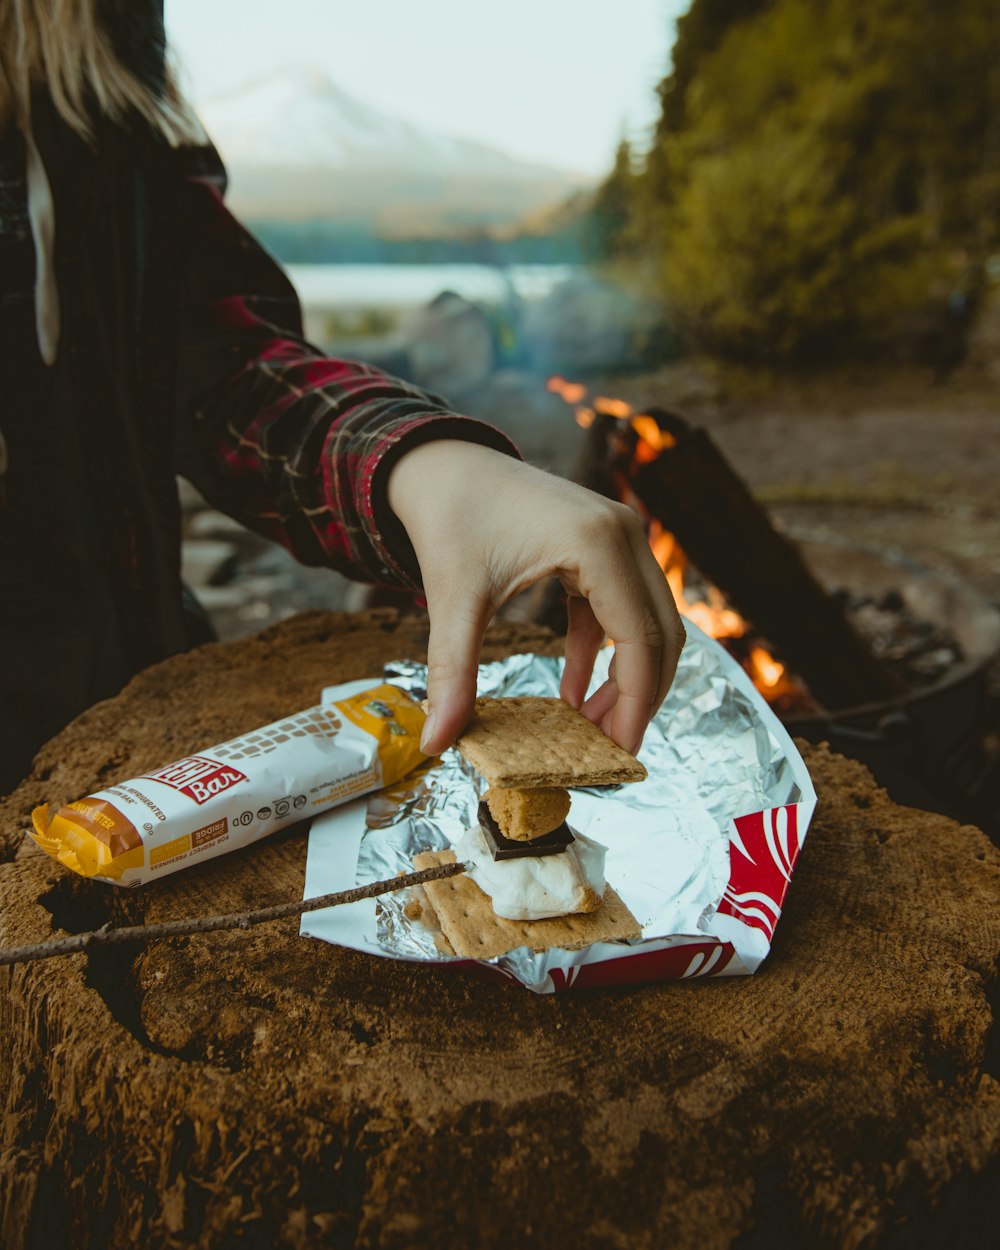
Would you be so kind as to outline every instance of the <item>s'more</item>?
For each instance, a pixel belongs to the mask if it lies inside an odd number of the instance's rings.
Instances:
[[[640,938],[641,926],[604,876],[606,848],[569,827],[570,787],[614,785],[644,780],[646,767],[559,697],[478,698],[471,722],[456,741],[456,748],[489,785],[479,805],[478,824],[467,830],[452,851],[424,852],[414,857],[414,868],[421,869],[459,860],[469,865],[466,874],[424,884],[420,905],[426,922],[441,932],[443,949],[466,958],[489,959],[521,946],[540,952],[553,947],[571,950],[602,942]]]

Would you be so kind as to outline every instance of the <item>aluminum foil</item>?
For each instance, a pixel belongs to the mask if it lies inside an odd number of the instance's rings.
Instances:
[[[801,805],[800,842],[816,796],[789,736],[735,661],[718,645],[688,623],[688,639],[673,686],[647,732],[639,756],[650,774],[644,783],[573,792],[570,825],[607,846],[606,876],[643,926],[643,947],[720,933],[713,919],[729,883],[732,821],[744,814]],[[370,797],[357,860],[356,885],[410,871],[415,853],[451,847],[475,820],[481,780],[453,749],[416,775]],[[404,896],[388,895],[375,906],[375,934],[357,945],[401,959],[448,962],[423,924],[406,916]],[[479,667],[479,694],[489,696],[558,695],[562,660],[526,654]],[[531,989],[549,990],[551,970],[624,954],[619,943],[579,952],[517,950],[490,962]],[[426,667],[402,661],[387,668],[384,678],[421,699],[426,695]],[[611,654],[609,647],[598,658],[592,689],[605,679]],[[727,972],[751,972],[763,954],[750,960],[734,958]]]

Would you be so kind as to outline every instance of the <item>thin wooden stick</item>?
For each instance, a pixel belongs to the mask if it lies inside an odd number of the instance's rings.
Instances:
[[[156,924],[117,928],[106,928],[25,946],[0,949],[0,966],[41,960],[87,950],[100,945],[134,942],[146,942],[163,938],[234,929],[247,929],[255,925],[320,909],[342,905],[408,888],[416,885],[457,875],[467,870],[465,863],[452,863],[407,874],[315,898],[280,904],[252,911],[216,916],[177,920]]]

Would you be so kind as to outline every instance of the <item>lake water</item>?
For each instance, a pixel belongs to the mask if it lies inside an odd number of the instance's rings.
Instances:
[[[503,269],[491,266],[470,264],[396,265],[388,264],[331,264],[327,265],[289,265],[285,267],[305,307],[404,307],[425,304],[443,291],[451,290],[470,300],[489,303],[501,303],[508,297],[510,288],[523,299],[538,299],[580,270],[573,265],[530,264],[509,266]]]

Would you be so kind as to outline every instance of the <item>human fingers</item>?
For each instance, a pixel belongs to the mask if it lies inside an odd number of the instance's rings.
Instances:
[[[675,678],[679,660],[686,641],[686,632],[665,574],[652,554],[645,532],[640,528],[639,532],[630,534],[637,567],[648,589],[654,612],[662,630],[663,644],[658,685],[653,704],[654,713],[662,703]]]
[[[651,614],[638,621],[638,632],[615,643],[614,670],[609,676],[615,696],[613,704],[598,722],[605,733],[634,753],[638,750],[648,724],[662,703],[675,675],[685,635],[674,601],[662,573],[650,554],[649,560],[653,567],[643,579],[649,597],[642,610]],[[639,565],[646,566],[643,558]],[[594,708],[595,717],[600,709]]]
[[[429,587],[425,586],[430,628],[428,647],[428,713],[421,739],[421,749],[428,754],[437,754],[449,747],[471,718],[476,695],[479,656],[485,631],[494,609],[486,594],[473,591],[458,591],[452,586]]]
[[[669,588],[647,545],[640,520],[627,508],[615,511],[615,524],[603,527],[600,542],[589,545],[580,567],[580,588],[589,600],[594,616],[615,644],[614,670],[608,681],[584,706],[583,711],[621,745],[631,751],[637,750],[648,722],[664,696],[674,673],[684,634]]]
[[[604,628],[597,619],[587,599],[578,595],[570,594],[567,603],[567,615],[568,623],[565,650],[565,665],[560,687],[561,697],[573,707],[579,708],[584,700],[596,658],[605,639]]]
[[[618,687],[613,677],[609,677],[586,701],[581,707],[581,712],[589,719],[603,728],[606,724],[610,726],[608,719],[618,699]]]

